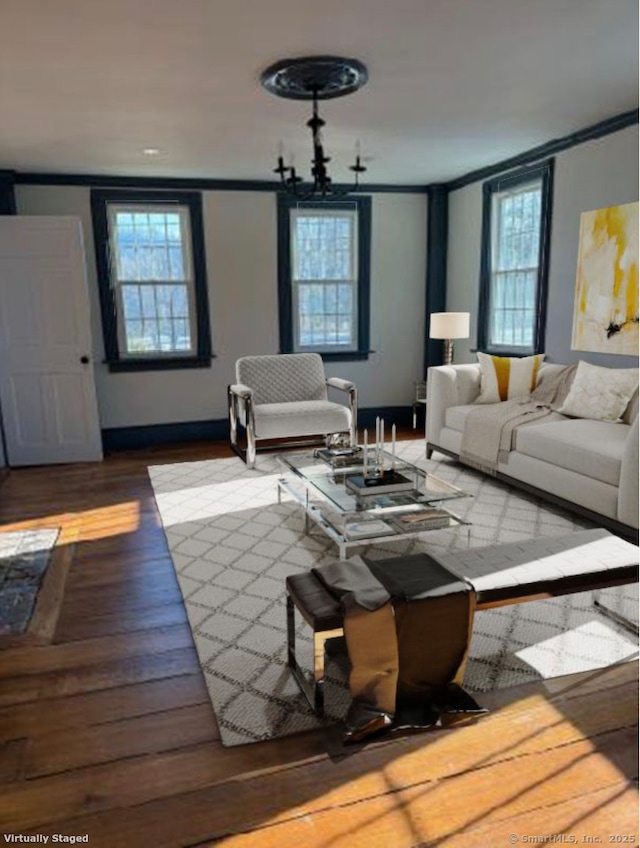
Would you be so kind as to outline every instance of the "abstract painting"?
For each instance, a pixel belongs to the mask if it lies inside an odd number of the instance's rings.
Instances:
[[[638,355],[638,202],[587,212],[581,214],[572,339],[572,350],[632,355]]]

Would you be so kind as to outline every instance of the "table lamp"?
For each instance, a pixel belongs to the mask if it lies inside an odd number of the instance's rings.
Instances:
[[[429,337],[433,339],[444,339],[444,364],[448,365],[452,364],[453,356],[453,339],[464,339],[469,338],[470,320],[470,313],[466,312],[442,312],[430,314],[430,326]]]

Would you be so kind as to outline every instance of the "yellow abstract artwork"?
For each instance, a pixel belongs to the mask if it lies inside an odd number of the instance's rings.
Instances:
[[[638,202],[587,212],[581,215],[571,350],[633,355],[638,355],[639,326],[638,321]]]

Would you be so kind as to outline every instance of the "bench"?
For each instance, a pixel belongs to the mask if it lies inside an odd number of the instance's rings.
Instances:
[[[482,548],[458,550],[438,557],[439,561],[457,577],[471,584],[476,593],[476,610],[480,611],[506,605],[628,584],[638,581],[638,547],[601,529],[592,529],[554,538],[543,538]],[[343,636],[343,619],[340,604],[323,586],[311,571],[286,577],[288,665],[309,704],[318,716],[324,713],[325,654],[327,641]],[[295,649],[295,612],[296,608],[313,631],[313,679],[309,682],[297,659]],[[423,553],[406,557],[418,567],[428,567],[428,559]],[[624,625],[637,632],[637,626],[624,620]],[[604,615],[609,611],[600,607]]]

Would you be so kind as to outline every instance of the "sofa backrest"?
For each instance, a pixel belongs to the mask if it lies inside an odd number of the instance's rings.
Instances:
[[[567,366],[563,364],[543,362],[539,368],[538,377],[538,383],[543,382],[547,377],[554,376]]]
[[[236,365],[236,380],[253,390],[255,404],[292,402],[306,400],[327,400],[327,391],[323,363],[319,354],[312,353],[288,354],[249,356],[238,359]]]
[[[639,392],[637,387],[622,417],[622,421],[627,424],[633,424],[638,417],[639,405]]]

